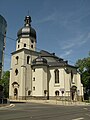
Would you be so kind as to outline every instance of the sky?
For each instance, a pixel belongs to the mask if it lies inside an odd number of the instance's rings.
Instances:
[[[83,59],[81,58],[87,57],[90,50],[90,0],[0,0],[0,14],[6,19],[7,23],[6,45],[4,63],[4,70],[8,70],[10,69],[11,57],[11,53],[16,50],[16,45],[17,33],[20,28],[23,27],[24,23],[24,18],[29,14],[31,17],[32,21],[31,26],[36,30],[37,36],[37,49],[38,51],[43,50],[45,50],[51,53],[54,53],[61,58],[65,59],[63,60],[68,60],[69,64],[70,64],[74,65],[78,59]]]

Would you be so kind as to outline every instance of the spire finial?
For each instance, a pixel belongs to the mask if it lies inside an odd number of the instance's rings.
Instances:
[[[24,22],[25,20],[25,26],[31,26],[30,22],[31,24],[31,18],[28,14],[28,16],[26,16]]]

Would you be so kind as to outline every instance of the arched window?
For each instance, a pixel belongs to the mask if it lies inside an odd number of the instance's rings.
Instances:
[[[20,39],[19,38],[18,43],[20,43]]]
[[[33,87],[33,91],[35,91],[35,87]]]
[[[33,77],[33,81],[35,81],[35,77]]]
[[[34,42],[31,38],[31,43],[35,43]]]
[[[55,91],[55,96],[59,96],[59,91]]]
[[[18,61],[19,57],[17,55],[16,57],[16,64],[18,64]]]
[[[15,75],[18,75],[18,69],[15,70]]]
[[[55,75],[55,83],[59,83],[59,70],[57,69],[54,71]]]
[[[21,45],[18,45],[18,49],[20,46]]]
[[[15,86],[19,87],[19,84],[17,82],[13,82],[12,84],[13,88]]]
[[[31,63],[30,62],[30,56],[27,56],[27,64]]]
[[[24,47],[26,47],[26,43],[24,43]]]
[[[31,48],[33,48],[33,45],[31,45]]]
[[[31,91],[29,89],[28,94],[29,95],[31,95]]]

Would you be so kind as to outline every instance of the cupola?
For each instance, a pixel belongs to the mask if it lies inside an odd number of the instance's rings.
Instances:
[[[20,50],[20,49],[24,48],[35,51],[36,49],[36,33],[35,29],[31,27],[31,21],[32,21],[30,16],[26,16],[24,22],[25,22],[23,27],[17,32],[17,41],[16,50]]]
[[[44,58],[40,56],[37,57],[37,58],[33,60],[33,65],[44,64],[44,65],[47,64],[47,60]]]
[[[35,29],[31,27],[31,17],[30,16],[26,16],[24,21],[25,21],[24,27],[21,28],[17,33],[18,38],[21,37],[31,37],[36,39],[36,33]]]

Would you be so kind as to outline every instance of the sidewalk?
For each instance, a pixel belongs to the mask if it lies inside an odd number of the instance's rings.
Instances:
[[[49,104],[54,105],[58,105],[71,106],[81,106],[86,105],[84,106],[89,105],[90,105],[90,103],[82,102],[77,101],[79,102],[72,102],[64,101],[50,100],[11,100],[11,102],[17,102],[15,103],[20,102],[25,102],[36,103]]]

